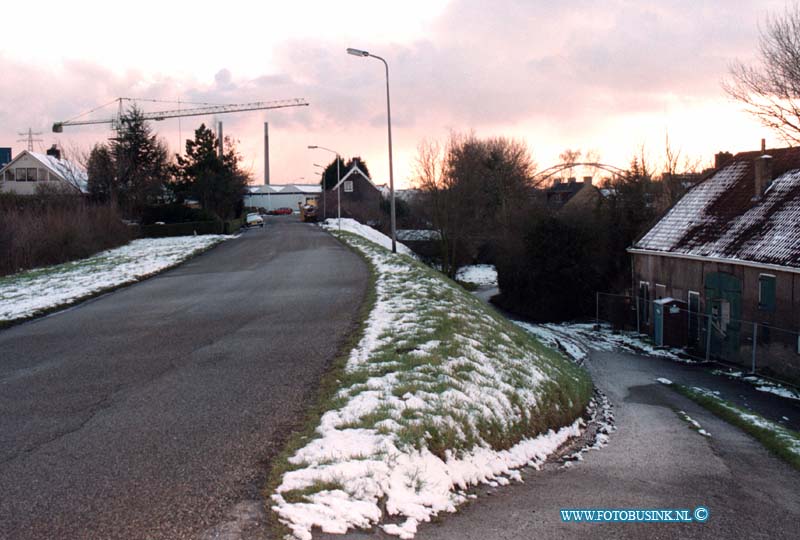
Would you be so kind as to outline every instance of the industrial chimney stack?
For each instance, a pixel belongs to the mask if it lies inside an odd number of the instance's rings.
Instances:
[[[268,122],[264,122],[264,127],[264,184],[269,186],[270,182],[270,177],[269,154],[269,141],[268,126]]]

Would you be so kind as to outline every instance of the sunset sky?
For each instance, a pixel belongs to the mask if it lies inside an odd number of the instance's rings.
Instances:
[[[554,164],[565,147],[597,151],[603,162],[624,167],[642,143],[654,161],[659,161],[667,131],[673,144],[691,159],[712,162],[714,152],[755,149],[763,137],[771,147],[782,143],[727,98],[719,85],[732,61],[755,59],[759,24],[785,8],[785,0],[580,1],[440,0],[301,2],[154,2],[63,1],[7,4],[3,8],[4,29],[0,50],[0,146],[13,146],[15,154],[25,147],[17,133],[29,129],[42,132],[41,148],[57,142],[66,148],[88,148],[112,135],[108,126],[67,127],[61,135],[50,132],[53,121],[68,119],[120,96],[172,100],[230,103],[303,97],[311,107],[222,115],[226,133],[236,138],[256,184],[263,181],[263,121],[270,121],[272,183],[315,182],[319,177],[313,163],[327,163],[331,156],[305,147],[319,144],[365,158],[377,183],[389,180],[383,64],[345,54],[346,47],[362,48],[386,58],[390,66],[396,182],[404,188],[412,177],[417,144],[424,138],[444,140],[450,130],[473,131],[479,136],[503,135],[524,140],[541,169]],[[198,124],[215,120],[205,117],[164,121],[153,125],[174,152]],[[144,110],[158,110],[161,106],[145,103]],[[111,107],[93,116],[112,115]]]

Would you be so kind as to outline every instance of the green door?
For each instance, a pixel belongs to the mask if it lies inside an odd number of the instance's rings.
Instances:
[[[705,276],[706,313],[711,316],[711,355],[718,358],[734,361],[738,355],[741,326],[741,281],[735,275],[724,273],[710,273]]]

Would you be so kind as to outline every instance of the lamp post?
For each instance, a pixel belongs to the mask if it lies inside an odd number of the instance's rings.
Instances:
[[[389,77],[388,63],[381,57],[372,54],[366,51],[352,48],[347,48],[348,54],[360,57],[371,57],[381,61],[385,65],[386,85],[387,115],[388,133],[389,161],[390,197],[390,208],[392,252],[396,253],[396,222],[395,199],[393,176],[392,145],[391,118],[390,106]]]
[[[337,172],[337,214],[339,231],[341,232],[341,214],[340,193],[341,189],[339,185],[340,181],[340,154],[336,151],[329,148],[324,147],[316,145],[309,145],[307,149],[319,149],[327,151],[336,154]],[[323,196],[325,189],[324,180],[323,176]]]
[[[313,166],[322,169],[321,193],[323,201],[323,219],[325,219],[326,213],[326,209],[325,186],[325,177],[324,173],[325,171],[325,167],[319,164],[314,163]]]

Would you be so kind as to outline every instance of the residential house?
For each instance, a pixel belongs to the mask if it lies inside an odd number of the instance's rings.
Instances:
[[[546,205],[551,208],[559,209],[579,193],[587,186],[592,186],[592,177],[588,176],[583,178],[583,182],[579,182],[573,177],[569,178],[567,182],[563,182],[560,178],[555,180],[552,186],[548,187],[544,191]]]
[[[384,198],[381,188],[377,187],[365,172],[355,163],[335,186],[324,193],[326,218],[336,218],[339,206],[339,197],[341,204],[341,216],[355,219],[363,223],[376,225],[380,223],[383,217],[383,212],[381,208],[381,203]]]
[[[655,300],[676,299],[675,308],[685,307],[688,320],[688,342],[716,357],[750,366],[754,341],[757,346],[759,366],[800,380],[800,342],[796,331],[800,328],[800,148],[765,149],[761,151],[740,153],[734,156],[713,174],[692,188],[645,234],[629,250],[633,257],[633,289],[638,297],[639,321],[642,329],[654,334],[657,329]]]
[[[44,154],[25,150],[20,153],[0,169],[0,192],[11,192],[23,195],[32,195],[36,193],[38,185],[64,189],[81,193],[87,192],[88,177],[84,169],[71,161],[62,158],[60,150],[54,145]]]

